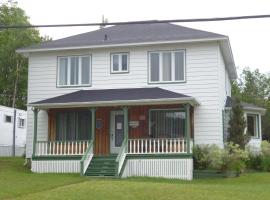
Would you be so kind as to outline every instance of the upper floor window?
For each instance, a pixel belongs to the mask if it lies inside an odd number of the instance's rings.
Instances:
[[[57,85],[61,87],[62,86],[89,86],[91,82],[91,64],[90,57],[91,56],[88,55],[84,56],[80,56],[60,57],[58,59],[58,78]]]
[[[178,50],[176,51],[164,51],[150,52],[149,55],[149,81],[150,83],[169,82],[184,82],[185,80],[185,51],[183,50]]]
[[[129,59],[128,53],[114,53],[112,54],[111,55],[111,73],[124,73],[128,72],[129,64],[128,58]]]

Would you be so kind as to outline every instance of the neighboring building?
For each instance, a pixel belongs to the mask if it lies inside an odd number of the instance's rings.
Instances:
[[[249,146],[252,150],[256,152],[260,151],[262,138],[261,117],[261,116],[265,114],[265,109],[249,103],[241,102],[241,106],[243,107],[244,112],[244,116],[246,120],[247,124],[245,131],[246,134],[247,132],[250,136]],[[224,140],[225,142],[229,134],[228,132],[229,124],[231,109],[234,103],[234,101],[232,97],[228,96],[226,102],[225,106],[224,119]]]
[[[14,124],[15,122],[15,155],[17,156],[21,156],[25,154],[26,136],[26,123],[27,115],[26,111],[22,110],[16,109],[16,121],[14,122],[14,109],[9,107],[1,106],[0,107],[0,157],[3,156],[12,156],[13,154],[13,136]]]
[[[18,50],[29,58],[27,139],[26,156],[32,160],[32,172],[80,172],[85,175],[94,176],[153,176],[185,179],[192,180],[193,170],[193,162],[191,148],[193,144],[214,144],[224,146],[224,126],[223,122],[227,96],[231,96],[231,86],[230,81],[237,77],[235,66],[229,40],[227,36],[166,23],[119,25],[69,37]]]

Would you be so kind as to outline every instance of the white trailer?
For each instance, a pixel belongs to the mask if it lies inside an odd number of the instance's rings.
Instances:
[[[16,116],[14,120],[14,108],[7,107],[3,106],[0,106],[0,157],[3,156],[12,156],[13,154],[13,132],[15,128],[15,155],[17,156],[21,156],[25,154],[26,134],[26,122],[27,116],[26,111],[18,109],[16,109]]]

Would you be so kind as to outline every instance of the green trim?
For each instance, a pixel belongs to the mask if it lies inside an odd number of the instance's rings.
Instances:
[[[37,126],[38,114],[39,110],[36,108],[35,107],[33,111],[34,113],[34,126],[33,141],[33,151],[32,156],[35,156],[36,152],[36,148],[37,136]]]
[[[92,124],[91,137],[90,137],[93,142],[93,149],[94,147],[95,142],[93,141],[95,141],[95,137],[96,125],[96,121],[95,117],[96,113],[94,112],[96,112],[96,108],[91,108],[91,122]]]
[[[178,159],[185,158],[193,158],[193,155],[191,154],[127,154],[126,157],[126,159],[169,159],[174,158]]]
[[[186,126],[185,130],[186,128],[186,132],[187,148],[187,153],[190,154],[190,105],[188,104],[186,104],[186,112],[185,110],[186,114]]]
[[[83,156],[32,156],[32,160],[80,160],[82,157]]]

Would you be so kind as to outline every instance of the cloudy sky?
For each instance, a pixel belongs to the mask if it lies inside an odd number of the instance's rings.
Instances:
[[[74,1],[70,0],[17,0],[20,7],[24,9],[29,17],[32,24],[47,24],[70,23],[83,23],[100,22],[103,14],[110,22],[144,20],[153,20],[193,18],[218,17],[265,14],[270,14],[270,0],[176,0],[167,0],[165,1],[157,0],[78,0]],[[257,19],[220,22],[188,23],[181,23],[181,25],[223,34],[229,35],[236,64],[238,68],[249,67],[252,69],[258,68],[263,72],[270,72],[270,18],[268,19]],[[44,28],[40,29],[41,34],[50,36],[54,39],[62,38],[68,36],[97,29],[99,27],[81,27],[69,28]]]

